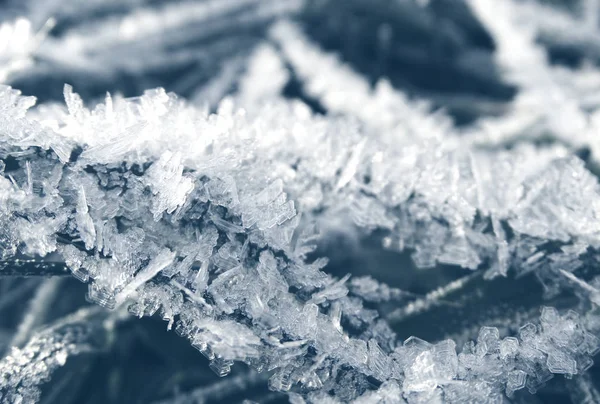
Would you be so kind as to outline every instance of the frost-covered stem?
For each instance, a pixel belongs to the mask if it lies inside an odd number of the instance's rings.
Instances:
[[[216,400],[220,402],[230,397],[264,383],[268,380],[268,374],[251,371],[240,375],[228,377],[227,379],[219,381],[204,387],[200,387],[184,394],[178,395],[170,399],[157,402],[154,404],[173,404],[202,403],[211,400]]]
[[[44,321],[44,317],[51,308],[53,302],[63,282],[61,278],[53,278],[44,281],[36,291],[30,302],[22,320],[18,327],[16,332],[9,346],[17,347],[21,347],[28,339],[33,329]]]
[[[572,273],[564,270],[560,268],[559,273],[567,279],[574,284],[587,295],[592,302],[597,305],[600,304],[600,292],[598,289],[584,281],[585,280],[580,279]]]
[[[409,303],[406,306],[396,309],[387,315],[386,318],[392,323],[399,323],[407,318],[427,311],[433,307],[445,304],[452,304],[449,302],[445,302],[443,299],[450,294],[463,288],[471,281],[475,279],[481,275],[481,273],[473,273],[455,280],[428,293],[424,296]]]
[[[95,350],[102,349],[114,323],[111,319],[114,315],[99,307],[87,307],[58,320],[51,325],[33,334],[23,348],[13,347],[9,354],[0,360],[0,399],[4,402],[35,402],[39,399],[40,393],[39,387],[42,383],[46,382],[56,368],[64,366],[69,356],[90,352]]]

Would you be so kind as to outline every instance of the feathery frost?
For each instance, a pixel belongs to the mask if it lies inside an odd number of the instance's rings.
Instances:
[[[190,102],[158,87],[133,98],[110,93],[92,107],[68,84],[64,86],[64,104],[40,103],[5,84],[0,89],[0,259],[0,274],[12,265],[18,272],[20,259],[38,263],[58,257],[63,269],[88,285],[87,299],[114,312],[96,310],[93,315],[78,314],[38,331],[47,303],[59,292],[61,281],[49,280],[36,290],[21,325],[12,339],[13,348],[0,362],[0,401],[33,402],[40,398],[39,386],[72,355],[99,349],[91,340],[109,332],[121,307],[138,317],[157,315],[210,361],[210,368],[220,376],[227,376],[235,362],[245,362],[252,370],[231,380],[175,397],[173,403],[225,398],[222,389],[241,390],[265,382],[272,391],[287,393],[291,402],[502,403],[524,388],[533,394],[556,374],[577,380],[568,386],[573,395],[592,402],[599,394],[584,374],[598,350],[600,283],[583,267],[595,268],[600,240],[600,186],[588,163],[576,155],[577,148],[588,147],[597,160],[596,130],[598,71],[593,65],[575,69],[552,66],[543,46],[537,43],[536,30],[548,29],[535,18],[529,24],[515,18],[543,11],[549,24],[575,26],[574,17],[531,2],[474,0],[465,1],[496,42],[495,58],[506,80],[520,88],[506,115],[482,118],[467,128],[455,126],[447,113],[401,92],[384,78],[373,84],[335,56],[315,46],[297,23],[283,18],[303,11],[303,1],[237,1],[171,2],[147,9],[124,5],[125,15],[103,17],[93,25],[67,28],[38,46],[48,29],[35,36],[29,22],[20,19],[0,27],[0,80],[38,73],[42,66],[107,76],[212,58],[213,50],[227,68],[191,93]],[[461,348],[451,338],[428,342],[413,336],[401,342],[392,326],[446,304],[451,295],[482,279],[525,277],[535,274],[549,299],[565,292],[578,296],[577,311],[542,306],[540,317],[520,325],[516,334],[508,336],[509,327],[484,326]],[[447,266],[467,272],[420,295],[381,283],[375,276],[335,276],[327,272],[328,260],[318,247],[336,234],[375,238],[383,249],[408,252],[419,271]],[[227,46],[218,41],[203,55],[186,48],[185,41],[206,41],[236,26],[267,26],[265,39],[249,52],[217,54]],[[318,115],[303,101],[282,96],[292,76],[305,96],[314,98],[326,111]],[[52,16],[62,18],[103,8],[102,2],[75,3]],[[576,40],[598,37],[597,28],[582,29]],[[46,21],[42,11],[31,20]],[[536,142],[548,134],[554,142]]]

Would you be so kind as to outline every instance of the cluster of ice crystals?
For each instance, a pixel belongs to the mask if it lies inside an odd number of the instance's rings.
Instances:
[[[324,198],[320,217],[308,206],[300,204],[307,217],[299,218],[292,197],[306,184],[298,177],[302,164],[293,166],[288,162],[308,159],[301,147],[293,159],[284,148],[277,152],[258,143],[267,130],[278,134],[277,145],[286,139],[297,144],[294,124],[264,126],[271,109],[268,103],[263,114],[252,115],[223,104],[218,115],[207,116],[162,91],[147,92],[140,99],[107,101],[90,112],[67,87],[68,109],[57,135],[69,138],[73,126],[89,129],[90,136],[67,162],[62,162],[50,148],[6,149],[19,162],[5,179],[14,203],[2,219],[7,229],[15,228],[14,243],[24,243],[27,252],[43,255],[58,249],[76,278],[90,282],[88,298],[106,307],[127,304],[137,317],[157,313],[211,360],[211,366],[220,376],[228,373],[234,361],[243,361],[260,371],[271,370],[270,388],[286,392],[298,385],[315,392],[306,397],[311,401],[335,386],[340,378],[373,378],[384,383],[376,394],[359,383],[343,390],[348,399],[385,397],[398,388],[408,402],[427,402],[441,397],[449,403],[466,399],[458,384],[474,385],[468,390],[473,398],[514,392],[526,385],[533,391],[552,374],[578,374],[590,365],[598,343],[572,314],[562,317],[550,309],[544,309],[541,329],[531,324],[523,328],[519,339],[500,340],[496,328],[482,328],[477,343],[464,348],[459,356],[451,339],[433,345],[413,337],[397,348],[394,334],[373,310],[365,309],[362,302],[382,302],[403,298],[403,292],[378,283],[370,278],[336,279],[320,271],[326,261],[304,262],[319,218],[348,212],[353,223],[370,228],[395,228],[404,233],[403,244],[415,247],[415,260],[429,266],[425,259],[475,268],[486,253],[498,260],[498,271],[505,274],[510,248],[503,226],[508,225],[522,235],[593,245],[597,236],[592,223],[577,224],[573,215],[595,216],[595,206],[582,202],[598,192],[597,183],[578,160],[562,158],[562,148],[536,152],[529,147],[495,154],[478,150],[466,155],[453,148],[444,157],[458,169],[449,175],[455,193],[446,194],[442,186],[431,192],[415,182],[411,198],[399,205],[387,204],[356,187],[358,167],[365,164],[365,143],[348,143],[348,165],[340,170],[314,174],[338,204],[334,207]],[[127,134],[128,140],[95,137],[93,128],[109,108],[114,119],[137,128]],[[295,114],[293,105],[284,107],[289,120],[330,130],[319,117]],[[517,197],[485,191],[491,182],[519,184]],[[493,217],[489,232],[475,236],[474,211]],[[444,291],[414,303],[426,307],[443,295]],[[371,329],[355,337],[343,325],[343,318],[351,327]],[[166,138],[167,122],[179,122],[182,128]],[[431,161],[412,170],[441,170]],[[523,163],[532,154],[541,159],[534,168]],[[508,161],[510,170],[492,170],[490,166]],[[586,248],[565,248],[565,254],[582,254]],[[373,217],[374,206],[380,206],[382,218]],[[273,173],[296,171],[295,175],[279,177]],[[539,223],[555,223],[547,230],[540,230]],[[258,164],[264,153],[270,153],[270,159]],[[54,183],[51,193],[40,190]],[[295,295],[290,286],[303,293]]]
[[[205,356],[218,376],[228,375],[235,360],[244,362],[258,372],[268,372],[270,389],[289,393],[292,402],[498,402],[524,388],[533,393],[555,374],[577,376],[589,368],[600,344],[573,310],[563,314],[546,306],[539,324],[527,323],[516,336],[501,337],[499,328],[482,327],[476,340],[458,349],[452,339],[430,343],[412,336],[401,345],[389,325],[373,307],[415,296],[369,278],[335,277],[323,271],[328,259],[312,257],[321,231],[382,232],[385,248],[411,251],[414,264],[423,269],[445,263],[471,270],[482,269],[488,278],[535,272],[550,296],[563,288],[573,289],[587,306],[600,303],[598,283],[574,275],[588,255],[600,248],[600,190],[597,179],[569,147],[596,144],[588,137],[564,144],[536,145],[522,142],[503,149],[497,144],[516,138],[531,124],[522,111],[540,104],[541,90],[550,87],[552,105],[535,113],[538,134],[549,128],[560,138],[566,137],[560,119],[573,121],[574,130],[591,133],[580,104],[569,97],[570,74],[553,71],[530,30],[512,32],[511,2],[504,2],[502,18],[493,18],[488,0],[473,0],[468,3],[498,39],[498,62],[507,68],[509,80],[524,86],[539,71],[546,71],[516,102],[510,120],[478,122],[484,141],[471,132],[461,135],[444,113],[433,113],[426,102],[412,100],[382,79],[372,89],[368,81],[314,45],[292,22],[279,22],[270,29],[270,43],[259,46],[238,86],[239,93],[221,101],[214,115],[159,88],[130,99],[110,95],[90,109],[68,84],[64,89],[65,106],[34,106],[36,100],[6,86],[0,88],[0,251],[3,259],[21,253],[41,257],[57,252],[75,277],[89,284],[88,299],[110,309],[124,305],[137,317],[157,314]],[[47,53],[70,49],[71,62],[87,69],[126,42],[143,53],[145,38],[229,14],[243,20],[248,12],[262,21],[297,9],[299,2],[245,1],[168,4],[159,11],[134,12],[124,18],[68,33],[49,42]],[[38,385],[71,354],[84,350],[77,327],[39,335],[0,361],[3,400],[36,401]],[[471,275],[455,280],[393,311],[387,319],[400,320],[438,305],[441,299],[474,279]],[[284,64],[290,64],[307,94],[318,99],[331,115],[314,115],[306,104],[279,97],[289,75]],[[196,96],[224,93],[238,71],[237,62]],[[109,71],[140,68],[136,58],[113,57]],[[168,34],[160,43],[163,53],[181,62],[193,57],[189,52],[170,55]],[[559,119],[552,116],[553,106],[565,103]],[[147,63],[157,66],[169,59],[163,54]],[[527,69],[513,71],[515,54]],[[0,28],[0,39],[9,38],[10,28]],[[554,76],[566,78],[567,84],[554,85]],[[89,44],[90,31],[98,41]]]
[[[452,340],[431,344],[413,337],[405,341],[403,346],[396,349],[393,355],[404,368],[403,392],[408,402],[431,402],[440,399],[444,402],[499,402],[504,392],[510,397],[516,391],[526,387],[532,394],[555,374],[575,375],[581,373],[591,366],[589,356],[595,354],[600,348],[600,341],[582,327],[581,321],[573,311],[561,316],[555,308],[543,307],[540,325],[529,323],[521,327],[518,338],[510,337],[500,338],[499,331],[496,327],[482,327],[476,342],[469,342],[458,355]]]
[[[96,309],[83,309],[49,327],[35,333],[25,346],[21,348],[14,347],[0,362],[0,401],[4,403],[30,403],[37,402],[40,397],[40,385],[47,381],[54,370],[65,365],[68,357],[101,349],[106,330],[102,322],[96,318],[92,321],[86,322],[93,316],[99,317]]]
[[[488,260],[494,261],[487,276],[506,275],[509,268],[518,266],[515,254],[521,243],[530,238],[560,241],[566,243],[597,245],[598,219],[595,204],[598,194],[597,179],[563,146],[534,147],[522,143],[509,150],[498,150],[481,147],[468,134],[458,134],[448,125],[448,118],[441,114],[432,114],[426,105],[409,99],[403,94],[388,88],[388,96],[384,95],[381,84],[371,90],[366,80],[333,57],[316,48],[293,23],[285,22],[273,28],[272,37],[281,46],[283,58],[291,64],[304,82],[305,90],[319,99],[328,110],[356,117],[365,124],[366,142],[356,141],[337,184],[341,185],[321,197],[323,201],[335,201],[334,213],[346,210],[356,226],[368,229],[388,229],[389,235],[383,240],[386,247],[394,249],[414,249],[413,257],[418,267],[430,267],[440,263],[475,269]],[[333,100],[350,98],[353,93],[361,94],[360,106]],[[365,112],[363,106],[376,105],[379,113]],[[393,121],[381,119],[381,111],[388,111]],[[575,219],[583,215],[588,219],[585,223]]]

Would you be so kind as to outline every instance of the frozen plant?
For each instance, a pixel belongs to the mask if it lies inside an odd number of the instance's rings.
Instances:
[[[226,68],[194,90],[192,103],[158,87],[133,98],[109,93],[98,103],[87,102],[67,83],[63,89],[64,104],[41,103],[5,84],[0,89],[0,273],[68,273],[88,285],[87,299],[102,307],[85,308],[44,328],[50,302],[56,300],[65,283],[53,278],[38,285],[0,363],[0,399],[8,403],[40,400],[40,387],[71,355],[98,350],[114,339],[113,331],[125,308],[133,317],[158,316],[209,360],[211,370],[225,377],[239,361],[251,368],[233,379],[175,396],[171,402],[210,401],[265,382],[271,391],[286,394],[291,402],[497,403],[537,391],[556,374],[577,380],[567,387],[586,400],[597,395],[592,382],[581,378],[600,349],[599,284],[594,272],[600,240],[600,186],[593,170],[574,152],[582,145],[595,149],[589,126],[596,110],[579,84],[589,71],[553,68],[532,33],[512,21],[514,2],[503,0],[499,17],[492,14],[489,2],[478,0],[467,2],[496,39],[496,57],[509,79],[523,88],[506,116],[482,119],[466,129],[454,126],[451,116],[407,95],[383,79],[374,84],[310,40],[299,24],[279,17],[302,11],[303,3],[241,1],[131,5],[88,26],[66,26],[33,52],[37,59],[19,67],[21,74],[39,74],[38,68],[91,72],[105,80],[126,70],[140,75],[149,70],[219,55]],[[539,302],[542,314],[516,325],[513,317],[481,328],[462,347],[446,334],[431,342],[412,336],[401,342],[399,324],[445,305],[468,306],[469,296],[451,302],[453,296],[481,279],[515,281],[535,273],[551,303]],[[397,252],[408,251],[415,266],[425,272],[448,266],[463,273],[421,294],[379,282],[375,276],[332,275],[321,246],[339,233],[357,243],[365,237],[377,238],[381,246]],[[246,54],[243,40],[231,49],[217,41],[204,56],[188,45],[235,26],[269,25],[265,40]],[[544,106],[540,96],[550,89],[563,114],[558,118],[544,107],[527,116],[522,108]],[[583,140],[567,141],[563,118],[570,116]],[[284,97],[289,81],[296,80],[305,100]],[[2,55],[10,67],[24,56],[8,45]],[[525,66],[519,69],[508,49],[514,44]],[[548,144],[536,142],[547,131],[561,141]],[[309,96],[325,110],[322,115],[310,109]],[[537,126],[520,125],[523,114]],[[568,308],[559,297],[571,294]],[[185,88],[193,75],[177,83]],[[419,1],[423,10],[433,5]]]

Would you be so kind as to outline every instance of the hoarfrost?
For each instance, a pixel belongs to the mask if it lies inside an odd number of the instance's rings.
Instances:
[[[525,388],[534,393],[554,375],[579,376],[588,369],[600,347],[595,307],[600,303],[598,282],[579,269],[600,247],[600,188],[596,177],[572,149],[582,145],[597,149],[593,134],[598,114],[584,114],[592,103],[578,80],[597,76],[595,71],[566,72],[551,66],[531,27],[512,20],[512,10],[533,7],[505,0],[497,16],[488,0],[467,1],[498,42],[497,59],[510,81],[525,88],[506,117],[482,120],[462,134],[446,114],[397,90],[385,78],[374,84],[314,44],[294,22],[278,21],[269,30],[269,42],[256,47],[245,70],[239,57],[230,60],[230,69],[196,94],[212,107],[243,69],[236,93],[219,101],[214,114],[157,87],[132,98],[110,95],[91,109],[69,84],[64,87],[65,106],[34,106],[36,101],[7,86],[0,87],[0,175],[0,243],[2,259],[24,254],[43,257],[58,253],[71,273],[88,286],[88,300],[110,309],[126,307],[135,317],[158,315],[210,360],[210,369],[225,377],[237,360],[269,375],[235,379],[240,384],[267,380],[271,390],[288,393],[293,402],[498,402]],[[299,10],[302,2],[242,1],[167,4],[147,11],[129,10],[127,16],[49,39],[47,48],[35,51],[51,60],[50,54],[70,51],[69,67],[93,71],[99,61],[111,60],[104,72],[143,68],[137,58],[105,57],[125,44],[145,55],[147,35],[156,36],[161,52],[145,61],[156,68],[171,58],[182,64],[194,57],[190,53],[170,54],[169,47],[179,26],[209,23],[215,16],[232,15],[235,19],[266,22]],[[412,336],[400,344],[390,325],[445,305],[447,297],[477,280],[532,273],[541,281],[549,297],[563,290],[575,291],[585,316],[544,306],[540,320],[524,324],[514,336],[497,327],[482,326],[477,337],[458,350],[452,338],[430,343]],[[86,342],[95,328],[69,322],[34,333],[35,315],[58,287],[51,281],[39,289],[13,342],[16,347],[0,362],[2,400],[36,401],[40,384],[71,355],[94,349]],[[414,264],[423,269],[446,265],[474,271],[420,295],[391,287],[371,277],[334,276],[326,272],[327,257],[314,257],[318,242],[337,232],[377,236],[386,249],[409,250]],[[31,25],[22,20],[0,27],[0,79],[5,80],[17,65],[24,71],[31,68]],[[321,102],[328,114],[316,115],[302,102],[280,96],[292,72],[306,93]],[[583,378],[574,393],[592,399],[599,394]],[[547,130],[562,142],[544,145],[529,141]],[[216,395],[210,389],[196,392],[200,400]],[[13,37],[26,42],[20,52]],[[569,131],[583,134],[571,140]]]
[[[410,402],[438,400],[459,401],[465,398],[455,385],[479,377],[481,383],[472,393],[486,391],[492,398],[527,387],[533,391],[552,374],[577,374],[590,364],[589,358],[597,349],[597,342],[570,314],[567,320],[545,309],[540,330],[523,331],[516,347],[502,349],[497,329],[483,328],[476,344],[457,355],[453,342],[395,345],[393,336],[359,301],[383,302],[401,298],[402,292],[364,279],[334,278],[321,272],[324,262],[305,263],[301,243],[310,242],[312,225],[345,212],[358,227],[403,232],[405,247],[415,247],[415,263],[426,267],[441,261],[476,270],[483,258],[496,257],[499,274],[506,275],[514,251],[526,237],[589,245],[598,244],[594,221],[579,224],[574,217],[595,217],[595,205],[584,203],[598,193],[597,183],[576,158],[564,159],[562,148],[537,151],[527,147],[497,154],[475,150],[467,154],[441,143],[446,162],[453,170],[454,195],[426,189],[424,180],[414,185],[411,198],[391,203],[373,196],[366,183],[358,187],[359,172],[384,150],[362,141],[347,142],[349,161],[316,177],[337,205],[322,204],[318,215],[312,205],[300,205],[307,216],[298,218],[292,197],[298,196],[304,181],[296,176],[274,178],[281,165],[298,159],[274,152],[269,138],[271,158],[258,165],[263,135],[249,129],[271,116],[270,107],[253,114],[235,111],[226,102],[217,115],[206,116],[161,90],[147,92],[139,99],[112,100],[88,112],[67,87],[69,111],[56,136],[71,136],[70,124],[80,128],[102,117],[108,107],[117,121],[129,127],[144,123],[144,127],[129,132],[114,154],[113,140],[97,140],[91,130],[79,158],[95,169],[87,172],[76,162],[71,170],[64,169],[55,194],[47,196],[31,191],[30,179],[37,172],[24,163],[13,175],[13,211],[30,218],[26,223],[19,217],[6,220],[29,250],[44,255],[58,248],[76,277],[90,282],[88,298],[108,308],[128,303],[132,314],[142,316],[157,313],[211,360],[211,368],[220,375],[228,374],[234,361],[243,361],[259,369],[275,370],[269,386],[285,392],[297,384],[320,389],[335,385],[334,373],[315,372],[320,368],[349,366],[354,373],[385,382],[378,397],[400,382],[404,398]],[[444,295],[466,284],[468,277],[412,303],[390,318],[403,318],[436,304]],[[483,202],[498,174],[522,192],[506,202]],[[353,324],[369,324],[374,330],[360,338],[350,336],[343,325],[343,317]],[[477,234],[473,213],[492,215],[492,232]],[[423,179],[444,169],[422,155],[423,165],[414,165]],[[64,204],[43,203],[56,219],[34,216],[43,198],[62,198]],[[297,144],[293,124],[269,129]],[[292,106],[290,119],[321,127],[323,118],[308,116],[295,117]],[[167,122],[180,122],[182,130],[165,139],[157,135],[168,130]],[[289,290],[291,284],[304,288],[311,298],[303,301]],[[541,158],[535,168],[515,168],[531,155]],[[507,160],[511,169],[496,173],[488,165]],[[46,154],[46,164],[61,167],[62,161],[53,154]],[[509,240],[503,227],[507,225],[521,237]],[[586,250],[574,245],[563,254],[582,254]],[[117,156],[128,169],[114,171]],[[204,137],[195,136],[196,125],[204,130]],[[309,347],[319,354],[315,359],[307,356]],[[135,174],[132,168],[147,165],[143,172]],[[58,244],[54,234],[69,235]],[[516,356],[524,365],[516,369],[513,360]],[[76,245],[77,237],[84,242],[83,250]],[[123,191],[130,201],[118,198]],[[279,237],[283,229],[291,236]]]

